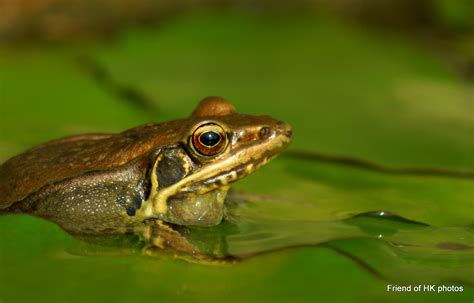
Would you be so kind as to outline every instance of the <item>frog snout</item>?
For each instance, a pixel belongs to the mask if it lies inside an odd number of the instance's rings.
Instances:
[[[291,138],[292,136],[293,131],[291,126],[288,124],[284,122],[278,122],[277,127],[277,133],[284,135],[288,138]]]

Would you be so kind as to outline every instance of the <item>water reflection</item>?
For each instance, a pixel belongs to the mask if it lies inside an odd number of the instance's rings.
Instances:
[[[198,263],[215,264],[234,263],[257,255],[304,246],[317,246],[332,250],[347,257],[378,277],[389,280],[416,281],[432,278],[461,281],[468,283],[474,283],[469,265],[474,256],[472,231],[461,227],[435,227],[419,222],[412,221],[389,212],[377,211],[359,214],[343,220],[326,221],[310,220],[304,215],[299,219],[294,217],[287,219],[283,212],[272,212],[266,202],[266,212],[257,212],[259,203],[254,195],[246,197],[241,195],[229,205],[231,214],[225,222],[213,228],[186,227],[165,225],[155,221],[148,222],[133,234],[107,237],[79,236],[84,242],[71,251],[77,254],[108,254],[112,253],[142,255],[154,258],[170,257]],[[294,204],[276,200],[272,203],[277,208],[294,207]]]

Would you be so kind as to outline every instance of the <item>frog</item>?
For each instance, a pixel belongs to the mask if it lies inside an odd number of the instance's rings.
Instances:
[[[230,102],[223,98],[212,96],[201,100],[189,117],[164,122],[144,124],[115,134],[97,133],[74,135],[50,141],[33,147],[9,159],[0,166],[0,210],[2,214],[18,213],[36,216],[54,222],[68,232],[82,234],[127,233],[147,222],[160,226],[191,226],[210,227],[220,224],[226,217],[226,196],[233,183],[251,174],[277,156],[290,144],[292,136],[292,128],[286,123],[265,115],[252,115],[238,113]],[[154,232],[145,227],[144,234],[148,236]]]

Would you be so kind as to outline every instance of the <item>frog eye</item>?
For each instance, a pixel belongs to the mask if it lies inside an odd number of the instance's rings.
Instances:
[[[224,129],[220,126],[214,123],[209,123],[199,126],[194,132],[191,139],[194,150],[201,155],[206,156],[212,156],[216,155],[220,153],[224,150],[227,145],[227,137]]]

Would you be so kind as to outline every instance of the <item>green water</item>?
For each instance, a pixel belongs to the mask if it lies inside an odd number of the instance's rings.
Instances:
[[[231,100],[240,112],[272,115],[291,124],[296,135],[290,149],[347,155],[394,166],[437,167],[454,170],[473,169],[472,153],[474,149],[472,110],[473,85],[462,81],[430,51],[403,37],[373,33],[323,18],[262,17],[236,14],[218,15],[211,12],[184,16],[155,29],[131,29],[113,41],[63,46],[39,46],[29,49],[1,48],[0,53],[0,158],[5,159],[34,144],[60,136],[84,132],[119,131],[142,123],[187,116],[201,97],[220,94]],[[85,242],[69,235],[53,224],[37,218],[16,215],[0,217],[0,302],[102,302],[107,300],[120,302],[153,301],[174,302],[247,301],[304,302],[470,302],[474,296],[473,211],[474,182],[472,178],[384,173],[344,165],[308,160],[283,155],[236,185],[229,201],[230,219],[215,228],[185,229],[185,236],[205,252],[216,257],[231,256],[241,261],[222,265],[191,262],[171,251],[144,254],[144,246],[135,235]],[[138,90],[153,102],[151,110],[129,103],[91,75],[78,59],[85,56],[97,61],[115,82]],[[386,292],[387,284],[463,286],[463,292]]]

